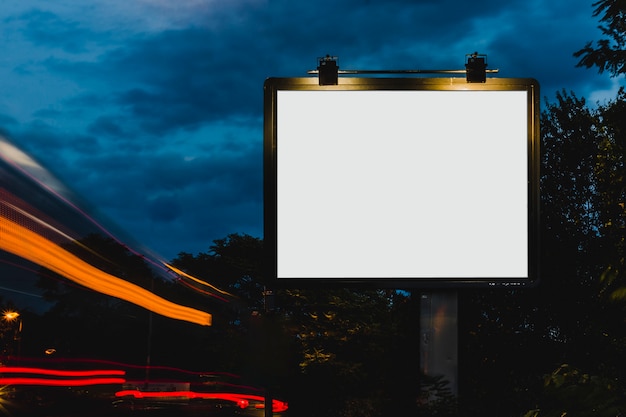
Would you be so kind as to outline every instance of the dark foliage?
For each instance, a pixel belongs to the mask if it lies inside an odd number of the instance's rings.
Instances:
[[[606,38],[596,41],[595,47],[592,41],[587,43],[584,48],[573,54],[580,59],[578,66],[582,66],[587,68],[596,67],[600,73],[606,71],[613,76],[618,76],[626,73],[626,6],[622,0],[600,0],[593,4],[595,8],[593,15],[595,17],[600,17],[600,29]]]
[[[541,267],[542,278],[538,287],[521,291],[478,291],[464,293],[462,299],[464,355],[461,359],[462,396],[468,415],[517,415],[524,410],[546,407],[545,401],[559,401],[544,393],[543,376],[566,362],[601,380],[610,380],[615,393],[623,392],[625,384],[621,370],[626,366],[624,354],[626,303],[616,301],[624,284],[623,268],[624,256],[624,165],[624,138],[623,121],[614,116],[623,108],[626,99],[622,90],[615,101],[592,108],[583,99],[564,92],[557,94],[557,102],[548,105],[542,114],[542,144],[541,189],[542,202]],[[587,406],[593,408],[595,396],[589,396]],[[564,402],[562,410],[570,409]]]

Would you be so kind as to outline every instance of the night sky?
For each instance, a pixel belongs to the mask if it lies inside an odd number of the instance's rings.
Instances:
[[[541,83],[541,96],[553,102],[557,91],[564,89],[593,102],[614,97],[618,81],[591,69],[577,68],[573,53],[601,37],[591,0],[521,1],[484,0],[471,2],[445,0],[403,1],[361,0],[303,1],[271,0],[110,0],[16,1],[0,0],[0,128],[12,141],[55,173],[63,182],[124,231],[168,260],[183,252],[206,252],[214,240],[236,232],[262,237],[262,203],[263,81],[270,76],[306,76],[306,71],[316,67],[318,56],[337,55],[342,69],[462,69],[467,53],[487,54],[489,69],[500,69],[498,77],[533,77]]]

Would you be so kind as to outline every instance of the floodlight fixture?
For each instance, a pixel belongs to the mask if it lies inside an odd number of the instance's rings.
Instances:
[[[319,85],[338,85],[338,72],[339,68],[337,64],[337,57],[333,57],[329,55],[325,55],[327,56],[318,59],[318,65],[317,69],[319,74]]]
[[[319,86],[330,86],[339,84],[338,80],[339,75],[346,76],[365,75],[416,76],[429,74],[440,75],[466,75],[466,79],[468,83],[478,83],[486,81],[486,74],[494,74],[499,72],[499,69],[487,69],[487,60],[486,55],[475,52],[471,54],[466,54],[466,61],[464,69],[340,69],[337,63],[338,57],[328,55],[318,58],[318,64],[317,69],[306,71],[310,75],[319,75]]]
[[[486,81],[486,77],[487,59],[486,55],[481,55],[476,52],[466,55],[466,79],[468,83],[483,83]]]

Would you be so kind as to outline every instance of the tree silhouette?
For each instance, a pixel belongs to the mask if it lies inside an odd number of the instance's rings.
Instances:
[[[256,384],[270,388],[277,395],[286,398],[290,404],[290,412],[303,417],[321,415],[366,416],[390,415],[422,411],[422,415],[454,415],[456,403],[443,380],[421,380],[419,368],[418,311],[414,296],[402,291],[329,287],[289,288],[272,289],[273,302],[268,302],[268,288],[264,287],[261,266],[263,258],[262,240],[245,235],[229,235],[224,239],[215,240],[208,253],[193,255],[182,253],[172,263],[189,273],[228,289],[241,298],[239,320],[231,320],[220,331],[224,336],[221,350],[235,353],[245,360],[239,363],[239,370]],[[420,407],[421,391],[426,391],[439,401]],[[242,344],[250,348],[242,353]]]
[[[128,302],[102,294],[77,284],[49,270],[42,268],[36,285],[43,290],[43,298],[54,304],[41,318],[44,323],[38,336],[41,352],[45,348],[54,348],[59,356],[97,357],[137,363],[145,361],[146,353],[149,312]],[[97,234],[91,234],[80,240],[79,244],[68,244],[67,249],[95,267],[148,289],[157,278],[141,257],[132,253],[113,239]]]
[[[520,412],[530,404],[541,402],[545,394],[542,385],[543,376],[562,364],[567,363],[603,380],[613,380],[615,392],[623,392],[624,386],[620,373],[625,366],[626,333],[622,321],[626,314],[626,303],[613,302],[623,285],[624,214],[619,203],[624,199],[623,122],[616,116],[625,103],[623,90],[614,101],[593,107],[573,93],[558,92],[556,102],[547,104],[541,118],[542,151],[541,174],[541,280],[537,288],[508,291],[469,291],[461,298],[462,324],[461,391],[468,405],[463,407],[470,415],[501,415],[517,408]],[[483,409],[487,403],[490,411]]]
[[[617,76],[626,73],[626,6],[622,0],[600,0],[593,4],[595,8],[593,15],[595,17],[601,16],[600,21],[601,25],[599,27],[605,38],[597,41],[594,48],[593,42],[588,42],[584,48],[574,53],[575,57],[581,58],[577,66],[583,66],[587,68],[596,67],[600,73],[606,71],[613,76]]]

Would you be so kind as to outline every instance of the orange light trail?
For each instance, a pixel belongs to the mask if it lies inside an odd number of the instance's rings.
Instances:
[[[212,325],[212,316],[208,313],[174,303],[164,299],[141,287],[102,271],[98,269],[71,253],[27,228],[4,217],[0,217],[0,249],[4,250],[18,256],[42,266],[84,286],[107,295],[122,299],[138,305],[164,316],[201,325],[208,326]]]
[[[208,287],[213,290],[223,295],[234,297],[234,295],[218,288],[205,281],[199,279],[163,261],[163,265],[172,271],[181,276],[189,279],[195,282]],[[208,295],[212,295],[212,293],[205,291],[197,289],[199,291]],[[193,288],[195,287],[190,287]]]
[[[209,287],[209,292],[192,287],[195,290],[229,303],[228,293],[172,267],[153,254],[147,256],[124,244],[77,203],[67,187],[38,162],[0,135],[0,219],[4,224],[0,224],[0,248],[47,268],[79,284],[99,292],[131,302],[167,317],[203,325],[211,325],[212,318],[210,314],[191,308],[172,303],[140,287],[114,276],[105,273],[63,249],[61,241],[70,242],[87,250],[105,261],[109,261],[91,248],[84,245],[74,231],[56,220],[60,211],[76,220],[81,230],[94,227],[100,233],[113,239],[133,254],[141,257],[154,271],[171,279],[170,274],[174,272]],[[32,234],[19,245],[14,240],[21,234],[21,230],[30,230]],[[12,227],[12,242],[5,241],[4,228]],[[45,213],[48,209],[47,204],[54,208],[55,218],[50,218]],[[35,195],[29,190],[31,186],[35,187]],[[16,193],[21,194],[23,198],[18,197]]]
[[[215,294],[210,291],[199,288],[198,288],[191,283],[187,282],[182,279],[178,279],[176,282],[198,293],[213,297],[225,302],[229,302],[226,298],[219,296]]]

